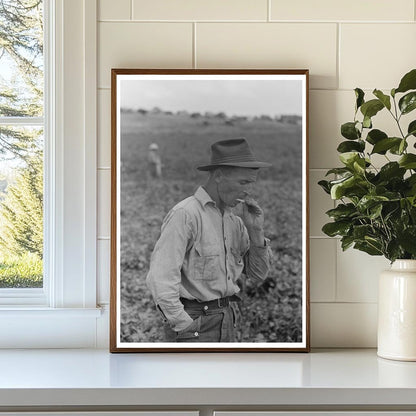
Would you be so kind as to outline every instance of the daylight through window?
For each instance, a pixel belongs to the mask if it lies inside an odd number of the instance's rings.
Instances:
[[[0,0],[0,289],[11,288],[38,288],[43,286],[43,162],[44,137],[44,62],[43,43],[44,35],[43,2],[39,0]]]

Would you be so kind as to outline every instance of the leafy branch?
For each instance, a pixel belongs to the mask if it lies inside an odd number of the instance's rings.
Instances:
[[[330,169],[326,175],[335,174],[335,180],[320,180],[319,185],[338,203],[336,208],[329,210],[327,214],[333,221],[324,225],[322,229],[325,234],[332,237],[340,236],[343,251],[351,247],[373,255],[382,255],[392,262],[398,259],[416,259],[416,153],[409,151],[410,140],[416,138],[416,119],[410,122],[405,133],[402,124],[402,116],[410,113],[416,109],[416,68],[403,76],[397,88],[393,88],[389,96],[376,88],[372,93],[376,97],[366,101],[364,90],[355,88],[355,112],[353,121],[342,124],[341,133],[345,141],[341,142],[337,148],[343,167]],[[388,111],[393,118],[397,127],[397,133],[389,134],[373,127],[373,117],[382,111]],[[387,159],[387,163],[377,169],[374,162],[375,155],[382,155]]]

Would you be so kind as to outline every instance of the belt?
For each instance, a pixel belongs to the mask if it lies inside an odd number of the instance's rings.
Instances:
[[[192,300],[184,298],[180,298],[181,303],[186,307],[198,308],[198,309],[206,311],[209,309],[213,309],[224,308],[229,306],[230,302],[236,302],[242,300],[236,295],[215,299],[214,300],[201,302],[197,300]]]

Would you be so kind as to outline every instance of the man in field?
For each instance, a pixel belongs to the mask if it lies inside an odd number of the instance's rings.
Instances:
[[[211,163],[197,169],[209,172],[209,177],[205,185],[198,188],[194,195],[177,204],[166,216],[162,225],[161,235],[153,251],[147,282],[157,307],[165,319],[165,336],[167,342],[235,342],[235,302],[239,300],[237,282],[242,273],[260,281],[266,278],[269,267],[269,254],[263,228],[264,218],[263,211],[255,200],[249,196],[251,188],[255,184],[259,168],[270,167],[268,163],[257,161],[250,149],[246,140],[244,138],[216,142],[211,147]],[[243,203],[242,218],[235,216],[230,209],[240,203]]]

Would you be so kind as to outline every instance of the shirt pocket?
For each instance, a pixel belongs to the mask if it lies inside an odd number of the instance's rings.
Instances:
[[[231,267],[234,281],[235,281],[240,278],[241,275],[244,269],[244,259],[243,254],[241,254],[240,250],[231,247],[230,252],[231,250]]]
[[[212,280],[218,278],[220,257],[220,251],[218,246],[214,245],[210,245],[202,246],[199,244],[195,244],[194,249],[195,249],[194,266],[194,278],[197,280]]]

